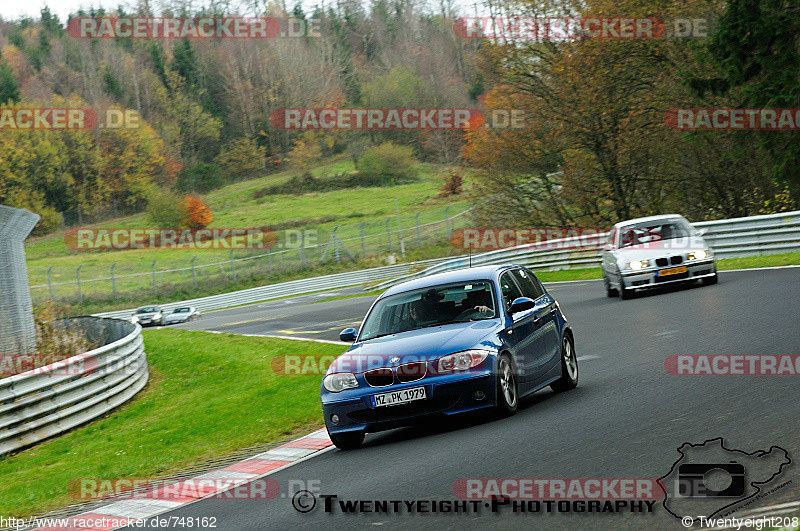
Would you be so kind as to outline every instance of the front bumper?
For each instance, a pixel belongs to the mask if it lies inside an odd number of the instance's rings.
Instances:
[[[478,371],[470,371],[457,375],[453,374],[427,377],[415,382],[394,385],[386,387],[371,387],[348,390],[338,393],[327,393],[322,396],[322,406],[325,422],[329,432],[333,434],[354,431],[376,432],[409,425],[429,417],[439,415],[453,415],[493,407],[496,401],[495,378],[492,369],[483,369]],[[426,399],[390,406],[372,407],[370,397],[373,395],[416,387],[425,387]],[[331,418],[335,415],[339,416],[339,422],[334,424]],[[478,391],[483,392],[483,399],[475,398]]]
[[[715,260],[713,258],[709,259],[688,262],[684,262],[681,266],[687,266],[687,272],[663,277],[658,277],[658,271],[662,269],[666,269],[680,266],[654,267],[636,271],[622,271],[622,276],[625,285],[625,289],[630,290],[653,288],[666,285],[712,277],[716,274]]]

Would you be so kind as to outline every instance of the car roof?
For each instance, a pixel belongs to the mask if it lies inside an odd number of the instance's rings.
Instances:
[[[388,289],[382,296],[383,297],[399,293],[438,285],[476,280],[494,279],[503,271],[517,266],[510,264],[503,265],[493,265],[472,267],[472,268],[467,267],[451,271],[439,273],[408,281],[398,284]]]
[[[659,215],[644,217],[637,218],[619,222],[613,226],[615,228],[644,222],[657,221],[678,218],[684,219],[680,214],[668,214],[664,215]]]

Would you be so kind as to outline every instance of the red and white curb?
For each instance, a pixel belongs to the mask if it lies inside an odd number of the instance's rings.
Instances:
[[[311,458],[333,448],[333,444],[324,428],[237,463],[190,478],[180,480],[166,488],[187,494],[177,497],[170,495],[168,499],[159,499],[157,491],[165,488],[156,489],[155,494],[141,499],[128,499],[112,502],[107,505],[68,518],[58,519],[57,525],[36,528],[36,530],[101,530],[118,529],[142,519],[146,519],[205,498],[216,496],[245,482],[264,477]],[[197,492],[195,485],[202,479],[216,479],[233,480],[234,484],[219,482],[218,487],[204,488],[202,494]],[[118,525],[98,526],[99,522],[115,520]],[[88,522],[95,523],[91,528],[84,525]],[[181,488],[182,484],[192,485],[188,488]]]

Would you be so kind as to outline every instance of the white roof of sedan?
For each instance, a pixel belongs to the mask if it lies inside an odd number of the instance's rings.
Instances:
[[[614,225],[615,229],[617,227],[646,222],[663,220],[675,218],[682,218],[681,214],[667,214],[665,215],[659,215],[637,218],[624,221],[618,223]]]

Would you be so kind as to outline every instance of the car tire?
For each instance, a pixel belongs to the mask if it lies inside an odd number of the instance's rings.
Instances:
[[[499,416],[504,417],[513,415],[517,411],[519,403],[518,382],[518,374],[512,358],[508,354],[504,354],[499,357],[497,364],[496,388],[497,392],[496,408]]]
[[[711,277],[709,277],[702,280],[704,286],[713,285],[718,283],[718,274],[716,273]]]
[[[611,288],[610,283],[607,277],[603,273],[603,277],[604,285],[606,291],[607,297],[612,298],[618,296],[619,294],[618,290]]]
[[[337,434],[329,434],[331,440],[336,447],[342,450],[351,450],[359,448],[363,442],[366,434],[362,431],[358,432],[349,432]]]
[[[579,378],[578,363],[572,339],[566,334],[564,334],[561,351],[561,367],[562,373],[561,377],[550,386],[553,391],[557,393],[571,390],[577,387]]]
[[[624,281],[620,275],[619,280],[619,295],[621,300],[629,300],[633,295],[632,291],[625,289]]]

